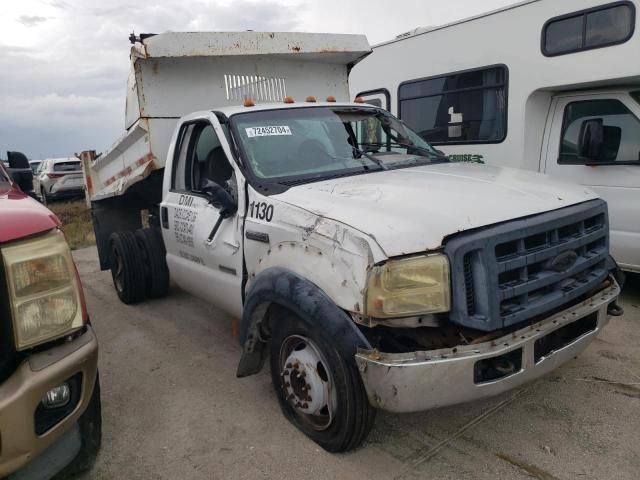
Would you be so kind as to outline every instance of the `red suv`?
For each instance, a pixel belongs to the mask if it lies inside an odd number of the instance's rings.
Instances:
[[[17,479],[47,479],[72,473],[91,466],[101,442],[101,411],[98,372],[98,344],[88,316],[81,283],[58,219],[54,214],[27,194],[32,188],[32,173],[25,155],[9,151],[9,171],[0,162],[0,478]]]

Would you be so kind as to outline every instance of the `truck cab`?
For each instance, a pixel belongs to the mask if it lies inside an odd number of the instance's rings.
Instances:
[[[278,101],[265,85],[275,85],[259,70],[270,63],[269,58],[225,59],[236,68],[260,73],[229,82],[224,54],[216,50],[207,80],[220,89],[220,106],[182,115],[175,123],[163,164],[158,205],[147,228],[124,228],[135,205],[108,195],[132,180],[128,175],[101,188],[100,162],[130,161],[129,173],[144,168],[146,158],[127,134],[113,151],[87,163],[94,192],[94,215],[97,235],[122,212],[121,228],[109,234],[104,252],[119,298],[127,304],[169,294],[169,281],[221,308],[237,320],[242,351],[237,376],[255,375],[268,360],[275,392],[285,417],[326,450],[336,452],[354,449],[366,439],[378,409],[394,412],[412,412],[487,398],[542,376],[575,356],[590,344],[612,316],[621,314],[615,263],[610,259],[607,204],[589,189],[522,170],[452,162],[385,109],[348,99],[347,69],[367,53],[365,49],[351,51],[344,45],[334,50],[306,43],[311,39],[300,33],[288,38],[287,51],[305,52],[306,58],[280,50],[278,34],[246,32],[231,50],[249,48],[259,39],[278,61],[294,62],[280,75],[287,78],[287,93]],[[149,62],[166,40],[159,35],[143,41]],[[319,59],[328,63],[337,49],[345,64],[316,70]],[[305,92],[308,60],[315,75],[312,89]],[[158,88],[164,66],[160,60],[153,81]],[[208,46],[231,40],[221,37],[217,43],[204,34]],[[361,47],[363,43],[350,38],[347,45]]]
[[[31,190],[32,172],[25,156],[17,152],[9,152],[9,171],[0,166],[0,477],[8,479],[48,479],[81,471],[91,466],[101,442],[101,419],[100,392],[97,367],[98,346],[95,334],[90,324],[81,284],[59,221],[53,213],[24,192]]]

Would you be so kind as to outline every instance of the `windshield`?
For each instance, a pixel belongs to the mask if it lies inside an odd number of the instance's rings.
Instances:
[[[309,107],[262,111],[238,114],[230,118],[233,130],[253,174],[259,179],[287,184],[362,173],[447,161],[445,157],[402,123],[383,110],[367,107]]]

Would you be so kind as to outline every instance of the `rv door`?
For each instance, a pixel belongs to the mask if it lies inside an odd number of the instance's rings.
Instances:
[[[615,259],[627,270],[640,271],[640,216],[640,104],[631,94],[624,92],[590,94],[586,93],[562,95],[555,98],[550,111],[551,119],[546,144],[543,148],[543,170],[554,177],[584,185],[594,190],[608,202],[611,222],[611,250]]]

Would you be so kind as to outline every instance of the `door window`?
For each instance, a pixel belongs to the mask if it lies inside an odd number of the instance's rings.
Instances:
[[[507,122],[507,67],[497,66],[462,72],[421,80],[406,82],[399,86],[399,116],[407,125],[417,132],[426,140],[434,145],[474,143],[497,143],[503,141],[506,136]]]
[[[182,127],[179,137],[179,147],[177,150],[177,156],[174,161],[174,168],[172,182],[172,189],[179,191],[187,191],[186,182],[186,174],[185,176],[187,159],[191,136],[195,127],[195,124],[189,124]]]
[[[559,157],[558,164],[582,164],[599,163],[608,164],[635,162],[640,163],[640,121],[621,101],[612,99],[571,102],[565,108]],[[597,158],[582,158],[579,153],[579,138],[587,122],[593,120],[603,123],[602,139]]]
[[[178,159],[174,174],[174,189],[179,190],[184,190],[196,193],[202,192],[208,182],[212,182],[226,189],[237,200],[237,192],[233,169],[227,158],[219,139],[212,125],[208,123],[196,123],[188,126],[185,130],[178,154]]]

